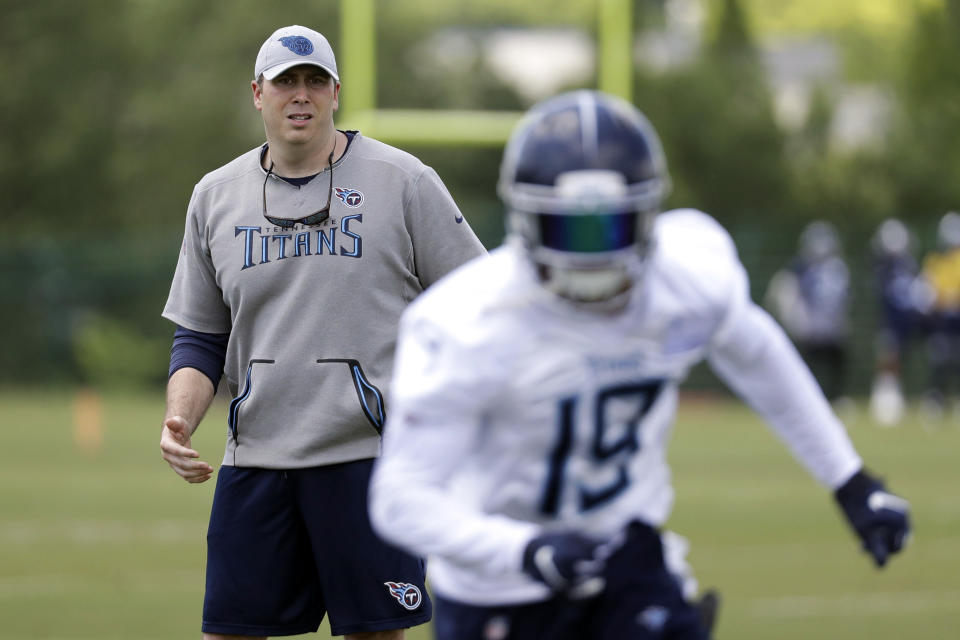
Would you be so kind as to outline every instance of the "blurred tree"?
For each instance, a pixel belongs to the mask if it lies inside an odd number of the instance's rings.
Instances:
[[[955,177],[960,174],[960,148],[955,142],[960,126],[960,33],[960,0],[948,0],[945,5],[929,7],[917,13],[908,41],[901,75],[898,82],[901,108],[892,137],[890,167],[892,181],[897,187],[897,207],[902,215],[927,217],[931,221],[950,209],[960,208],[960,184]]]
[[[791,187],[790,199],[794,204],[798,224],[817,218],[831,220],[842,232],[869,235],[876,224],[894,213],[895,193],[887,172],[886,147],[839,152],[832,144],[834,109],[832,92],[823,85],[813,92],[809,111],[803,126],[788,138],[788,159]]]
[[[643,76],[638,80],[635,102],[648,113],[663,138],[675,186],[672,203],[682,206],[696,206],[710,212],[728,225],[790,209],[791,203],[783,196],[787,192],[783,137],[774,120],[770,92],[746,18],[738,0],[721,0],[710,5],[714,11],[711,22],[715,26],[702,57],[692,66],[665,76]]]
[[[0,96],[0,109],[7,124],[0,145],[0,187],[5,195],[5,222],[36,227],[40,221],[77,225],[98,221],[116,195],[110,177],[111,149],[117,137],[116,121],[124,112],[127,95],[125,78],[132,74],[128,45],[129,34],[122,27],[127,4],[93,5],[97,10],[90,11],[88,5],[67,0],[51,0],[40,3],[15,0],[4,4],[4,18],[0,23],[0,69],[10,89]]]
[[[711,47],[712,52],[721,54],[730,59],[740,59],[744,64],[752,66],[756,63],[757,56],[748,28],[746,16],[738,0],[722,0],[718,3],[714,2],[715,11],[713,21],[718,24]]]
[[[335,42],[338,24],[337,3],[273,3],[268,6],[249,0],[235,0],[229,4],[160,0],[128,2],[53,0],[12,0],[5,3],[5,17],[0,23],[0,69],[18,90],[5,92],[0,101],[6,122],[15,123],[0,141],[0,183],[7,197],[6,219],[20,224],[53,218],[61,229],[91,229],[91,225],[109,225],[111,229],[180,226],[192,185],[205,173],[261,141],[263,132],[250,96],[253,61],[265,33],[285,24],[304,22],[322,27]]]

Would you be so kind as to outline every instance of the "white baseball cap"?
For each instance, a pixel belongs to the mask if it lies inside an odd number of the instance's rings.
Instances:
[[[335,57],[333,51],[326,38],[316,31],[299,25],[295,25],[277,29],[263,44],[256,58],[254,79],[262,74],[266,79],[271,80],[291,67],[306,64],[320,67],[330,74],[337,83],[339,82]]]

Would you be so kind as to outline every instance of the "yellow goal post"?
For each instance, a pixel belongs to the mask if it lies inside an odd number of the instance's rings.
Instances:
[[[337,122],[340,128],[359,129],[370,136],[395,145],[465,146],[490,147],[502,146],[522,113],[514,111],[468,110],[382,109],[376,105],[376,0],[341,0],[341,34],[351,34],[340,42],[340,75],[349,85],[350,94],[349,107],[341,112]],[[599,66],[598,89],[632,100],[633,38],[633,0],[596,0],[598,15],[598,56]]]

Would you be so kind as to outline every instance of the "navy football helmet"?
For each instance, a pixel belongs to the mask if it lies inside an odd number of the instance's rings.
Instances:
[[[871,248],[876,258],[888,258],[892,259],[912,256],[916,243],[916,239],[914,235],[902,221],[896,218],[888,218],[880,225],[871,238]]]
[[[536,105],[517,125],[506,146],[497,190],[507,207],[508,230],[512,239],[519,240],[534,264],[545,288],[576,303],[601,306],[622,300],[639,277],[649,248],[653,218],[669,190],[670,183],[663,151],[657,134],[643,114],[627,102],[601,92],[584,90],[563,94]]]
[[[944,251],[950,251],[960,248],[960,214],[954,211],[948,211],[941,219],[938,225],[937,232],[937,245],[939,250]]]
[[[831,223],[821,220],[816,220],[805,227],[798,240],[799,254],[806,260],[812,262],[820,262],[841,254],[842,248],[840,237],[836,229]]]

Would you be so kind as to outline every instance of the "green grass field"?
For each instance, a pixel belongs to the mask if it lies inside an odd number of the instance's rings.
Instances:
[[[951,422],[936,430],[924,429],[916,419],[896,429],[875,428],[862,414],[848,421],[851,436],[868,462],[889,477],[892,486],[914,503],[915,536],[909,550],[884,571],[876,571],[858,549],[827,492],[814,483],[756,417],[736,402],[698,400],[684,403],[671,450],[678,496],[671,527],[692,540],[691,559],[702,586],[718,586],[724,597],[716,636],[722,640],[791,639],[939,640],[960,638],[960,426]],[[0,392],[4,440],[0,453],[0,638],[197,638],[203,587],[204,537],[213,483],[191,487],[177,478],[160,458],[158,444],[163,394],[106,395],[102,401],[103,446],[80,447],[75,443],[73,393]],[[224,406],[217,404],[193,442],[207,461],[218,462],[225,432]],[[408,633],[408,640],[428,640],[430,633],[424,628]],[[316,638],[328,638],[325,624]]]

